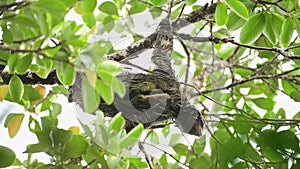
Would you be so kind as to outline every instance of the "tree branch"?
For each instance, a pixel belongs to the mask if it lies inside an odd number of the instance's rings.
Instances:
[[[65,59],[54,57],[49,56],[42,52],[42,51],[50,49],[57,47],[58,46],[52,47],[51,47],[40,49],[25,49],[11,48],[6,46],[0,45],[0,50],[12,52],[10,53],[32,53],[43,56],[43,57],[48,59],[51,60],[65,63],[75,67],[75,64],[72,63]],[[59,43],[58,45],[60,45]]]
[[[288,49],[284,50],[281,49],[276,47],[272,48],[268,47],[264,47],[248,45],[237,42],[232,39],[222,38],[224,39],[213,37],[194,37],[188,34],[179,33],[181,34],[175,34],[184,40],[189,40],[195,42],[211,42],[209,41],[216,43],[224,42],[225,43],[231,43],[237,46],[244,47],[250,49],[260,50],[267,51],[275,52],[280,54],[286,58],[293,60],[300,60],[300,56],[296,55],[293,55],[288,52],[287,53]]]
[[[28,84],[32,85],[37,84],[52,85],[57,84],[61,84],[59,80],[56,75],[56,71],[51,71],[46,79],[41,78],[34,73],[28,72],[26,74],[22,75],[18,75],[18,76],[22,81],[24,84]],[[0,72],[1,73],[0,76],[2,78],[3,82],[0,82],[0,85],[8,85],[10,80],[13,75],[6,72]]]
[[[132,55],[135,55],[140,53],[144,50],[148,49],[153,48],[154,43],[157,38],[157,32],[155,32],[150,35],[141,40],[141,41],[134,43],[126,48],[110,55],[106,56],[106,59],[111,60],[120,61]],[[216,3],[214,3],[210,5],[206,5],[198,10],[191,13],[183,17],[178,19],[171,23],[171,26],[173,31],[179,30],[179,29],[189,25],[189,24],[197,22],[203,19],[204,19],[210,15],[214,14],[216,6]]]
[[[293,80],[294,83],[299,84],[300,84],[300,81],[296,79],[292,78],[295,77],[300,77],[300,75],[286,75],[288,71],[288,73],[289,73],[293,71],[299,70],[300,68],[300,67],[299,67],[292,70],[287,71],[280,74],[274,74],[276,75],[271,74],[267,75],[259,75],[250,77],[236,82],[226,86],[209,90],[201,91],[203,92],[198,93],[194,96],[197,96],[213,92],[230,89],[231,88],[236,86],[239,85],[249,82],[253,80],[260,79],[276,79],[289,80]]]
[[[18,2],[4,5],[0,5],[0,11],[14,11],[30,4],[29,2],[21,1],[22,2]],[[14,9],[10,9],[12,8],[14,7]]]

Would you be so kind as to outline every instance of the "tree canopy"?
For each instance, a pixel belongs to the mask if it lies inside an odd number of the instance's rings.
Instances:
[[[21,126],[27,127],[38,140],[27,146],[25,152],[29,158],[23,162],[7,145],[0,145],[0,167],[31,168],[41,169],[56,168],[125,168],[149,168],[153,169],[176,168],[208,169],[213,168],[270,168],[279,169],[290,168],[295,169],[300,168],[300,155],[299,136],[300,112],[300,2],[296,0],[213,0],[205,2],[198,0],[113,0],[106,1],[84,0],[1,0],[0,8],[0,102],[10,102],[20,105],[24,108],[23,112],[4,114],[4,108],[0,106],[0,118],[5,117],[4,125],[10,138],[16,137]],[[70,103],[74,102],[88,115],[93,115],[94,119],[93,123],[86,123],[79,118],[81,125],[63,128],[57,126],[64,105],[57,101],[57,97],[67,97]],[[36,153],[45,153],[50,157],[50,161],[41,161],[30,157]],[[292,103],[294,112],[282,105]],[[289,99],[279,99],[278,95],[286,95]],[[29,122],[24,125],[25,117]],[[74,114],[79,113],[74,109]]]

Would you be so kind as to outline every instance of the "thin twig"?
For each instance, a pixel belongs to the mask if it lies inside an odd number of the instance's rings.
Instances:
[[[171,154],[168,152],[160,148],[149,143],[145,142],[144,144],[146,144],[155,148],[160,151],[161,151],[165,154],[169,156],[173,159],[180,164],[185,166],[186,167],[190,168],[190,166],[186,165],[188,164],[183,163]]]
[[[154,8],[160,9],[161,10],[165,12],[169,12],[168,11],[151,3],[143,0],[138,0],[138,1],[148,5]]]
[[[143,152],[144,155],[150,169],[154,169],[154,167],[152,163],[151,162],[151,158],[150,157],[145,150],[144,146],[142,142],[138,142],[139,149]]]

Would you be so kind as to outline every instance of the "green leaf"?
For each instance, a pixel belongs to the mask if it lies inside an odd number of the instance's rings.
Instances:
[[[298,37],[300,37],[300,21],[297,17],[293,17],[293,20],[294,26],[298,34]]]
[[[293,164],[290,169],[299,169],[300,167],[300,160],[298,158]]]
[[[299,102],[300,102],[300,91],[294,90],[296,91],[291,92],[290,96],[294,101]]]
[[[249,18],[249,19],[243,27],[241,31],[240,38],[240,42],[246,44],[250,44],[257,40],[261,34],[265,26],[265,19],[263,15],[261,14],[256,14]],[[253,29],[254,28],[256,29]]]
[[[95,111],[97,109],[100,102],[100,98],[99,95],[86,78],[83,79],[83,83],[82,90],[83,94],[84,110],[90,113]]]
[[[4,26],[5,27],[1,27],[3,32],[3,37],[2,35],[3,40],[6,44],[10,44],[13,43],[13,38],[14,38],[12,33],[11,30],[9,30]]]
[[[294,119],[300,119],[300,111],[294,115],[293,118]]]
[[[118,9],[115,3],[110,1],[106,2],[104,2],[100,5],[98,9],[101,11],[110,15],[117,15],[118,17]]]
[[[91,28],[96,24],[96,20],[94,14],[92,13],[84,13],[83,15],[82,13],[82,18],[85,24],[90,28]]]
[[[124,5],[124,1],[122,0],[114,0],[114,1],[119,9],[122,9]]]
[[[12,74],[14,73],[18,65],[18,59],[19,55],[15,54],[12,54],[9,58],[7,64],[9,68],[9,73]]]
[[[229,15],[228,20],[226,24],[226,27],[231,31],[237,30],[238,29],[243,26],[246,22],[247,21],[243,19],[237,15],[233,12],[230,12]]]
[[[189,149],[187,145],[180,143],[179,143],[175,145],[174,144],[173,148],[176,153],[180,155],[187,156]]]
[[[218,137],[218,139],[223,141],[224,142],[229,141],[231,138],[231,134],[230,136],[227,130],[222,128],[221,130],[220,128],[214,133],[216,137],[217,139]],[[211,137],[210,140],[210,146],[213,147],[214,147],[218,144],[220,143],[216,142],[215,138]]]
[[[166,126],[162,129],[162,134],[165,136],[163,137],[167,137],[169,135],[170,131],[170,126],[168,125]]]
[[[120,80],[116,78],[114,78],[112,83],[112,87],[115,92],[121,97],[124,97],[126,93],[126,88],[123,82]]]
[[[73,135],[72,139],[68,142],[67,143],[64,150],[64,157],[67,158],[78,157],[84,154],[87,150],[89,145],[88,144],[84,137],[80,135]]]
[[[236,49],[237,48],[232,46],[230,47],[226,47],[225,49],[221,48],[223,49],[218,52],[218,53],[222,59],[223,58],[226,59],[230,57],[230,55],[231,57],[233,53]]]
[[[132,156],[134,157],[127,156],[129,157],[124,157],[124,160],[130,161],[130,166],[133,167],[140,169],[144,168],[148,168],[148,166],[146,162],[145,163],[141,157],[136,157]]]
[[[257,153],[257,149],[256,151],[249,142],[247,142],[243,145],[243,149],[244,148],[246,153],[243,155],[246,157],[251,157],[252,160],[256,161],[260,161],[262,158],[258,152]]]
[[[52,141],[50,136],[48,132],[47,134],[47,132],[43,130],[40,130],[35,132],[36,136],[37,137],[39,142],[42,143],[44,143],[50,146],[52,146]]]
[[[57,119],[57,116],[61,113],[62,109],[62,106],[60,104],[56,103],[52,103],[52,110],[50,111],[51,117]]]
[[[159,139],[158,135],[155,131],[151,130],[153,131],[149,131],[152,133],[149,135],[150,141],[154,144],[159,144]]]
[[[237,0],[224,0],[224,3],[234,12],[239,16],[244,19],[247,20],[248,18],[249,17],[247,8],[241,1]]]
[[[18,74],[25,74],[28,69],[30,68],[33,58],[34,57],[30,54],[28,54],[26,55],[20,56],[18,59],[18,64],[17,62],[16,70]]]
[[[59,93],[66,95],[70,94],[69,93],[69,90],[63,86],[59,85],[55,86],[52,88],[53,93],[54,92]]]
[[[160,157],[159,161],[162,166],[167,166],[168,165],[167,158],[166,154],[164,154]]]
[[[202,137],[195,139],[194,143],[193,144],[193,148],[195,152],[199,154],[203,153],[204,149],[206,145],[206,136],[202,136]]]
[[[177,133],[173,133],[175,134],[172,134],[170,140],[169,145],[172,146],[176,145],[180,140],[182,137],[182,135]]]
[[[234,127],[236,132],[243,135],[247,135],[250,131],[252,128],[252,126],[245,122],[243,122],[248,120],[243,117],[239,117],[239,116],[235,118],[236,123],[232,126]]]
[[[283,159],[282,155],[277,151],[280,150],[284,150],[284,146],[283,145],[286,140],[286,139],[281,137],[283,136],[274,130],[268,129],[267,130],[263,130],[258,138],[257,142],[261,149],[261,152],[263,156],[271,161],[279,161]]]
[[[278,138],[280,142],[280,144],[284,147],[282,148],[294,150],[295,151],[299,153],[300,151],[299,142],[299,138],[294,134],[296,133],[290,130],[283,130],[285,131],[280,131],[278,134]]]
[[[16,156],[14,152],[10,149],[6,147],[2,146],[0,146],[0,167],[3,168],[7,167],[11,165],[12,165],[16,158]]]
[[[95,8],[96,8],[97,2],[97,0],[84,0],[81,2],[83,14],[88,13],[93,13]]]
[[[185,2],[187,5],[191,5],[195,3],[197,0],[185,0]]]
[[[19,77],[17,75],[13,75],[11,79],[10,80],[9,85],[9,89],[10,97],[12,100],[12,101],[16,102],[20,101],[24,93],[24,87],[23,83]]]
[[[47,11],[55,13],[60,12],[64,13],[68,10],[67,9],[64,3],[60,0],[41,0],[43,1],[38,1],[34,4],[36,5],[47,10]]]
[[[8,61],[11,56],[10,52],[6,51],[0,50],[0,65],[3,64],[1,65],[6,65],[7,63],[7,59]]]
[[[285,19],[283,18],[284,17],[275,13],[273,13],[272,16],[272,21],[273,19],[272,25],[274,26],[273,29],[277,38],[279,38],[281,33],[283,23]]]
[[[202,157],[198,157],[200,158],[195,158],[190,161],[189,166],[189,167],[194,168],[209,169],[209,167],[211,163],[208,158]]]
[[[242,77],[246,77],[252,74],[253,72],[251,70],[240,68],[236,68],[235,67],[234,72]]]
[[[286,118],[286,114],[284,109],[282,108],[281,108],[277,111],[276,115],[278,119],[285,119]]]
[[[161,17],[162,11],[160,8],[156,8],[154,7],[152,8],[151,8],[149,12],[150,12],[153,19],[155,19],[159,17],[160,15]]]
[[[133,14],[140,13],[146,10],[148,6],[148,5],[144,3],[137,0],[132,0],[128,3],[132,6],[131,7],[129,10],[129,14]]]
[[[115,61],[111,60],[106,60],[108,61],[104,61],[98,65],[97,72],[97,73],[100,77],[103,72],[107,73],[111,75],[119,75],[123,70],[119,63]]]
[[[131,147],[137,143],[141,135],[143,130],[144,130],[144,128],[142,124],[137,125],[135,128],[134,128],[124,137],[120,140],[120,147],[123,148]]]
[[[264,16],[266,21],[265,21],[266,23],[264,28],[263,33],[273,45],[277,44],[278,41],[276,33],[276,27],[273,22],[276,17],[275,18],[272,14],[266,13],[264,13]]]
[[[235,164],[235,165],[229,168],[233,169],[243,169],[248,168],[248,163],[244,162],[239,162]]]
[[[275,104],[276,103],[272,100],[267,98],[263,98],[261,97],[259,98],[253,99],[252,101],[259,107],[266,110],[272,110]]]
[[[32,19],[28,17],[22,16],[18,15],[20,16],[14,17],[13,16],[12,22],[18,24],[20,25],[18,26],[24,26],[36,29],[37,28],[39,28],[38,24],[33,20]]]
[[[23,153],[34,153],[45,152],[49,152],[49,151],[51,147],[51,146],[48,145],[44,143],[38,143],[36,144],[29,144],[27,147],[25,152]]]
[[[118,132],[125,126],[125,120],[122,116],[121,113],[119,113],[113,117],[110,122],[110,125],[109,126],[114,130]]]
[[[283,89],[289,96],[295,89],[288,81],[284,80],[283,80],[281,81]]]
[[[293,26],[293,22],[292,18],[288,18],[283,22],[282,29],[280,36],[280,43],[283,47],[287,48],[290,43],[293,33],[294,28]]]
[[[75,78],[76,73],[75,71],[75,67],[72,65],[60,62],[57,62],[56,65],[57,65],[56,68],[56,73],[58,78],[62,84],[69,86],[73,85]]]
[[[106,163],[107,161],[108,167],[110,169],[126,169],[130,167],[128,166],[122,167],[123,164],[124,166],[124,161],[120,158],[116,156],[108,156],[108,158],[106,158]]]
[[[109,105],[113,103],[114,97],[113,90],[112,92],[112,87],[99,80],[97,80],[96,83],[96,90],[100,95],[103,100]]]
[[[167,0],[151,0],[152,3],[157,6],[161,6],[167,3],[169,1]]]
[[[30,101],[34,101],[40,99],[42,97],[37,90],[30,85],[26,85],[25,84],[24,89],[23,99]]]
[[[36,72],[36,74],[40,77],[44,79],[46,79],[51,71],[53,65],[53,61],[49,59],[45,59],[45,58],[42,59],[39,57],[34,58],[36,59],[36,64],[37,64],[39,68]]]
[[[227,12],[227,8],[223,3],[219,2],[217,4],[215,15],[215,20],[217,24],[217,25],[221,26],[227,23],[228,19],[228,15],[229,16]]]
[[[108,145],[105,149],[109,152],[113,154],[120,154],[121,151],[120,146],[119,140],[115,139],[111,139],[113,140],[110,140]]]
[[[115,24],[114,20],[116,20],[114,18],[110,16],[106,16],[103,20],[104,29],[108,32],[109,32],[113,29]]]
[[[220,157],[220,161],[227,163],[233,160],[238,158],[244,154],[243,143],[239,138],[231,138],[227,143],[226,141],[222,147],[221,145],[218,151]],[[229,152],[231,153],[228,153]]]
[[[62,129],[54,128],[53,129],[51,134],[51,138],[52,136],[54,146],[58,148],[59,147],[63,146],[72,139],[73,133],[71,131]]]

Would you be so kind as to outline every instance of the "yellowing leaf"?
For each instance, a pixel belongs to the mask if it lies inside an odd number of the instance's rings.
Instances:
[[[10,138],[16,137],[15,136],[18,132],[22,123],[24,116],[24,114],[9,114],[6,119],[5,123],[5,127],[9,128],[8,129],[8,131]]]
[[[74,8],[75,12],[79,14],[83,14],[83,6],[82,8],[83,3],[81,2],[77,2]]]
[[[76,3],[74,8],[75,12],[81,15],[85,13],[93,13],[94,10],[96,6],[97,2],[96,0],[82,0],[84,1],[80,1]]]
[[[97,33],[96,25],[94,25],[87,34],[88,35],[92,35]]]
[[[74,134],[79,134],[80,130],[81,129],[77,126],[72,126],[69,128],[69,132],[70,131]]]
[[[0,101],[4,100],[4,99],[6,96],[9,90],[9,89],[8,85],[2,85],[4,86],[0,86]]]
[[[32,102],[32,106],[38,105],[40,103],[45,99],[46,95],[46,88],[44,86],[40,85],[36,86],[35,88],[41,96],[40,99],[38,99]]]
[[[85,69],[85,74],[86,76],[88,81],[93,88],[95,88],[97,77],[97,76],[96,72],[89,69]]]

